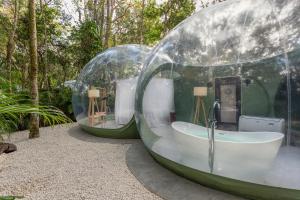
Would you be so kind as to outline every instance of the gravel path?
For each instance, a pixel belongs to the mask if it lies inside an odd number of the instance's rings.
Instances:
[[[94,137],[81,132],[74,124],[68,126],[49,128],[41,128],[41,138],[31,140],[27,140],[28,132],[17,132],[12,135],[11,140],[18,146],[18,151],[7,155],[4,154],[0,155],[0,195],[14,195],[23,196],[27,199],[32,199],[36,200],[45,199],[53,200],[64,199],[155,199],[162,199],[148,190],[131,173],[126,164],[126,153],[132,144],[140,143],[140,140],[115,140],[99,138]]]
[[[19,151],[9,154],[4,154],[0,155],[0,195],[10,195],[23,196],[27,199],[40,200],[75,200],[79,199],[90,200],[117,200],[121,199],[140,200],[164,199],[171,200],[241,200],[243,199],[228,194],[205,187],[178,176],[164,168],[154,161],[145,149],[141,140],[118,140],[101,138],[90,135],[84,132],[78,128],[77,124],[72,124],[64,127],[59,126],[52,128],[41,128],[41,137],[37,139],[28,140],[28,131],[13,133],[10,140],[17,145]]]

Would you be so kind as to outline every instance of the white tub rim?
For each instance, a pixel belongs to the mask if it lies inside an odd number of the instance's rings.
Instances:
[[[251,133],[265,133],[277,135],[278,136],[273,139],[266,140],[262,141],[258,141],[248,142],[247,141],[243,142],[232,141],[228,141],[217,139],[215,139],[215,142],[220,142],[238,144],[259,144],[270,143],[278,140],[282,140],[284,138],[284,134],[283,133],[267,131],[257,131]],[[205,129],[210,129],[203,126],[197,125],[189,122],[179,121],[175,121],[171,123],[171,126],[175,131],[185,135],[199,139],[210,140],[207,138],[185,133],[185,132],[179,130],[174,127],[177,123],[183,123],[201,127]],[[227,132],[231,132],[244,133],[248,134],[252,132],[238,131],[226,131]],[[223,130],[215,129],[219,131],[223,131],[225,130]]]

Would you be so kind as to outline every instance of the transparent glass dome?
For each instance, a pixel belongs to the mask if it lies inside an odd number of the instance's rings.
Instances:
[[[148,47],[140,45],[132,45],[127,45],[117,46],[100,53],[85,66],[77,79],[73,93],[73,107],[76,118],[78,122],[82,127],[89,128],[94,128],[87,130],[104,129],[119,129],[123,127],[133,120],[134,108],[134,99],[138,75],[140,74],[142,68],[142,64],[147,54],[150,50]]]
[[[202,10],[185,20],[166,36],[152,52],[145,63],[145,67],[139,79],[137,91],[136,116],[141,137],[143,141],[152,154],[160,157],[160,161],[189,178],[193,179],[202,172],[233,181],[241,180],[240,184],[245,183],[259,184],[268,188],[290,188],[300,196],[300,58],[300,1],[290,0],[230,0]],[[218,182],[212,179],[210,185],[220,188],[225,187],[222,181]],[[255,198],[262,194],[252,192],[249,196]],[[207,177],[196,179],[201,182],[209,181]],[[251,191],[235,188],[245,193]],[[225,190],[235,192],[229,187]]]

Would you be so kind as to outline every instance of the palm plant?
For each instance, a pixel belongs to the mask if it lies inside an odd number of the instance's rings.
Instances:
[[[0,77],[0,85],[3,90],[0,90],[0,139],[2,138],[1,135],[11,132],[13,130],[17,129],[20,119],[31,113],[38,114],[41,120],[43,120],[44,124],[52,125],[56,124],[67,123],[72,122],[63,112],[54,107],[48,106],[33,106],[28,99],[23,95],[17,95],[9,93],[4,92],[6,88],[7,84],[6,80]]]
[[[24,95],[16,95],[9,93],[4,93],[9,89],[9,84],[7,80],[1,77],[0,78],[0,145],[3,141],[2,134],[10,133],[13,130],[17,129],[19,122],[19,120],[29,114],[34,113],[38,114],[44,122],[44,124],[54,125],[55,124],[72,122],[72,120],[67,117],[64,113],[54,107],[44,106],[33,106]],[[12,196],[0,196],[0,200],[11,200],[23,198],[24,197]]]

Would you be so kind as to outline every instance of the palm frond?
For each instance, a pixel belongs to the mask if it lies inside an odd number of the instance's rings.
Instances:
[[[44,124],[48,125],[52,125],[64,123],[69,123],[73,121],[67,117],[63,112],[54,107],[48,106],[35,106],[32,104],[27,96],[20,94],[15,94],[5,93],[0,91],[0,134],[6,133],[17,128],[20,118],[21,118],[29,114],[35,114],[39,115],[40,119],[43,120]],[[0,76],[0,81],[4,81],[3,80]]]

